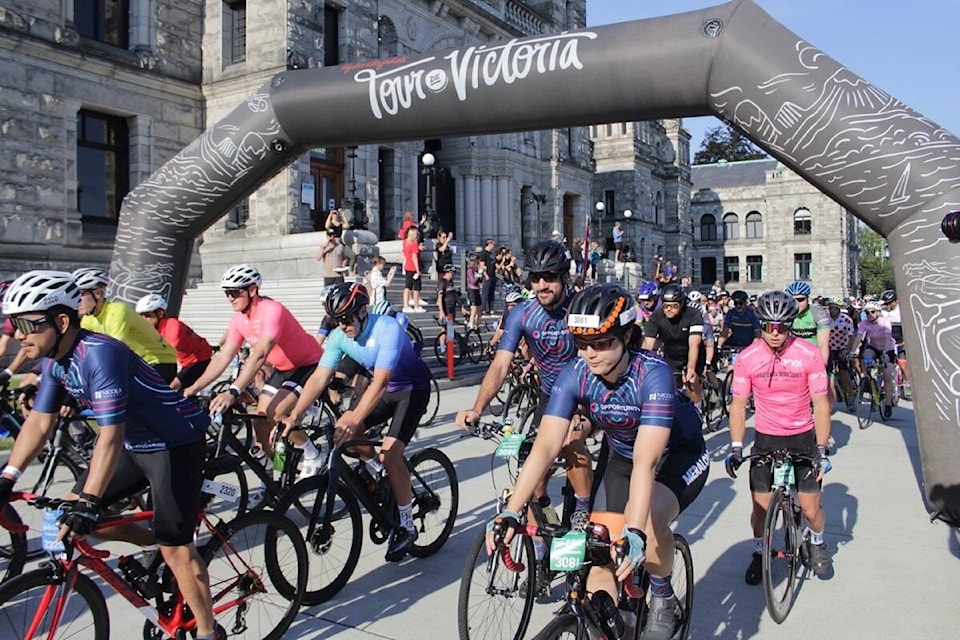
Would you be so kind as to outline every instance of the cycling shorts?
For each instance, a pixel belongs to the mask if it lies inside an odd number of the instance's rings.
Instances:
[[[358,374],[368,378],[373,378],[369,371],[355,360],[345,354],[336,367],[336,372],[344,375],[348,381]]]
[[[286,371],[274,370],[264,384],[263,391],[267,393],[274,393],[278,390],[284,389],[294,394],[299,397],[303,389],[303,385],[312,374],[316,368],[316,363],[308,365],[305,365],[292,370]]]
[[[839,371],[848,371],[850,368],[848,358],[843,356],[844,352],[837,350],[831,350],[829,353],[829,359],[827,365],[827,371],[832,372],[835,368]]]
[[[758,432],[750,454],[766,453],[784,449],[788,451],[814,457],[817,453],[815,430],[811,429],[803,433],[787,436],[772,436]],[[773,485],[773,464],[771,460],[764,462],[752,460],[750,470],[750,488],[752,493],[771,493]],[[803,460],[799,460],[794,463],[794,469],[798,492],[803,493],[818,494],[821,489],[821,483],[816,480],[816,473],[811,462]]]
[[[209,359],[197,362],[180,370],[176,377],[181,382],[181,389],[185,389],[193,385],[205,371],[210,361]]]
[[[163,380],[169,384],[171,382],[177,377],[177,363],[159,363],[151,366],[156,370]]]
[[[680,514],[695,500],[705,486],[709,474],[710,460],[704,440],[701,438],[687,442],[679,448],[668,452],[661,458],[656,471],[655,481],[669,489],[676,496]],[[633,470],[633,462],[607,447],[605,442],[600,458],[606,463],[598,466],[597,473],[600,477],[594,496],[593,511],[623,513],[629,497],[630,478]]]
[[[394,438],[408,445],[419,426],[420,421],[426,411],[432,390],[428,388],[420,390],[401,390],[385,393],[364,422],[367,428],[389,421],[389,427],[386,436]]]
[[[159,546],[180,546],[192,543],[200,507],[203,466],[206,456],[205,441],[201,439],[197,442],[162,451],[143,453],[137,453],[124,450],[118,461],[116,470],[101,498],[101,504],[107,506],[128,498],[149,488],[154,513],[153,528]],[[74,487],[74,493],[79,494],[83,489],[88,474],[85,470]]]

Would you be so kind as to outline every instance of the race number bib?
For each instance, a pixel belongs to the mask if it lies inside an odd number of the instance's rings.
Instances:
[[[208,479],[204,479],[202,485],[201,492],[235,503],[240,499],[240,487],[231,484],[223,483]]]
[[[774,466],[774,486],[792,486],[795,481],[795,476],[793,464],[788,461],[784,461],[778,466]]]
[[[517,456],[521,446],[526,439],[526,435],[521,433],[515,433],[504,436],[494,453],[495,457],[500,458],[509,458]]]
[[[63,552],[65,549],[63,542],[57,540],[60,529],[59,519],[63,513],[63,509],[45,509],[43,515],[41,534],[41,542],[43,550],[49,552]]]
[[[583,565],[586,553],[586,532],[569,532],[562,537],[554,538],[551,543],[549,567],[551,571],[565,572],[578,571]]]

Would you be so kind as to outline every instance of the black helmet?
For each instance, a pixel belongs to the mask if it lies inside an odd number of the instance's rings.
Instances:
[[[636,305],[630,293],[620,285],[613,283],[604,283],[590,286],[575,294],[571,301],[567,316],[567,325],[570,332],[577,337],[622,336],[635,325],[636,315]]]
[[[799,308],[793,296],[783,291],[777,290],[767,292],[758,297],[756,308],[756,314],[759,320],[771,322],[793,322],[799,313]]]
[[[365,287],[358,283],[341,283],[329,289],[324,304],[327,314],[336,318],[349,314],[355,314],[369,303],[369,296]]]
[[[528,250],[525,257],[525,266],[528,273],[547,272],[554,272],[564,274],[568,273],[570,268],[571,255],[564,245],[556,241],[548,240],[537,243]]]
[[[734,302],[741,302],[746,303],[748,300],[748,295],[745,291],[741,290],[735,290],[731,296]]]
[[[897,296],[896,291],[892,289],[888,289],[881,294],[881,298],[883,302],[888,304],[891,302],[898,300]]]
[[[661,289],[660,296],[662,303],[668,303],[679,302],[682,309],[685,305],[687,300],[687,296],[682,286],[675,283],[671,283],[666,285]]]

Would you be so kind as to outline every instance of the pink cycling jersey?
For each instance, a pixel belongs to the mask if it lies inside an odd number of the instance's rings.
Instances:
[[[868,345],[877,350],[885,351],[895,350],[896,346],[893,336],[891,322],[887,319],[882,317],[878,317],[875,323],[868,320],[861,321],[858,327],[856,343],[860,344],[865,336]]]
[[[235,313],[230,322],[227,332],[226,343],[238,346],[245,340],[254,348],[260,339],[273,338],[275,345],[267,355],[267,362],[281,372],[289,371],[304,366],[316,364],[320,359],[322,351],[316,341],[300,324],[287,308],[277,301],[267,298],[259,298],[253,313],[249,316],[241,312]]]
[[[805,432],[813,428],[814,424],[810,403],[812,397],[827,394],[828,380],[823,360],[817,347],[802,339],[790,338],[780,354],[775,354],[763,340],[757,340],[741,352],[734,365],[734,377],[731,390],[734,397],[747,398],[753,393],[756,409],[754,425],[756,432],[774,436],[787,436]]]

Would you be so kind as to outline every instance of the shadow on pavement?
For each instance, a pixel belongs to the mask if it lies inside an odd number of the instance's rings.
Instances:
[[[712,637],[733,639],[757,637],[760,617],[766,614],[762,587],[746,585],[743,575],[750,561],[753,545],[750,539],[734,545],[718,556],[717,560],[707,568],[695,586],[695,607],[689,637],[694,638]]]

